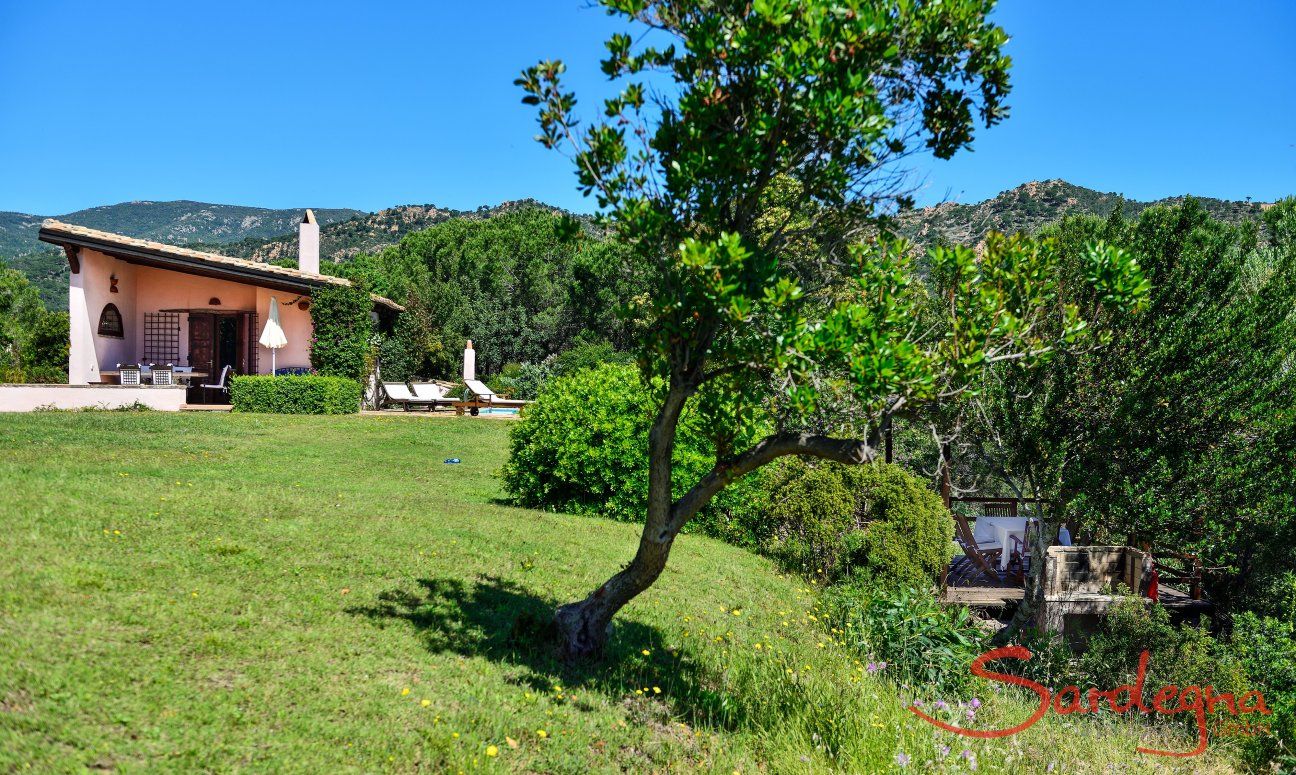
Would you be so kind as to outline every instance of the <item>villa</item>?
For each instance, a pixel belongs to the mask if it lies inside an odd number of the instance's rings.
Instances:
[[[328,285],[351,285],[349,280],[319,273],[319,226],[312,211],[307,210],[299,228],[299,255],[297,268],[287,268],[129,237],[51,220],[44,221],[38,239],[63,248],[70,268],[68,386],[9,386],[28,389],[22,394],[8,389],[0,399],[1,408],[22,409],[27,404],[65,406],[113,405],[134,400],[161,409],[177,409],[186,404],[226,404],[222,389],[204,388],[225,374],[271,374],[271,352],[257,342],[274,302],[287,343],[273,355],[279,371],[308,367],[313,327],[310,311],[312,292]],[[131,386],[129,393],[69,391],[70,386],[116,386],[124,364],[175,366],[177,386]],[[373,315],[381,324],[389,323],[403,307],[375,294]]]

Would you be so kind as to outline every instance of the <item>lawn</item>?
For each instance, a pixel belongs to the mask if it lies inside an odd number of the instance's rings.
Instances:
[[[908,770],[965,771],[972,765],[958,753],[967,747],[980,772],[1091,771],[1228,771],[1225,749],[1185,763],[1134,754],[1139,730],[1124,723],[1061,722],[1055,717],[1007,740],[973,741],[935,730],[903,710],[902,689],[868,673],[818,625],[814,590],[757,556],[708,539],[684,535],[660,584],[625,610],[606,661],[580,669],[554,661],[544,633],[551,605],[584,594],[628,559],[638,537],[634,525],[512,508],[503,503],[495,473],[504,462],[509,422],[477,418],[319,417],[95,412],[0,416],[0,770],[243,771],[281,772],[544,771],[875,772],[897,767],[897,754],[910,756]],[[978,724],[1007,727],[1029,715],[1028,703],[989,692]],[[1145,737],[1166,747],[1192,744]]]

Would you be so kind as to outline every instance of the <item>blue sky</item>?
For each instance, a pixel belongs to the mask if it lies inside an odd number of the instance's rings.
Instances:
[[[118,201],[184,199],[273,207],[352,207],[369,210],[410,202],[466,209],[529,196],[579,211],[593,207],[575,191],[568,161],[533,142],[534,117],[511,82],[521,68],[543,57],[568,61],[571,84],[591,102],[609,92],[597,69],[604,37],[621,26],[581,0],[532,0],[528,2],[155,2],[85,2],[0,0],[0,209],[49,215]],[[1014,93],[1010,120],[978,137],[974,151],[947,162],[921,162],[926,184],[919,201],[977,201],[1030,179],[1058,178],[1143,200],[1184,193],[1266,201],[1296,192],[1296,1],[1142,2],[1003,0],[995,16],[1012,36]]]

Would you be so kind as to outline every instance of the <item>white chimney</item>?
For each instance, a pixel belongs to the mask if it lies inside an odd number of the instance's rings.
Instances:
[[[474,352],[472,341],[468,339],[464,353],[463,374],[464,380],[468,380],[475,379],[475,350]]]
[[[299,228],[299,269],[310,274],[319,274],[319,226],[312,210],[307,209]]]

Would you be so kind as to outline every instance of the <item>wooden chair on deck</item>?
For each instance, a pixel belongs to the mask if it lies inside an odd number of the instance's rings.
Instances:
[[[979,545],[973,534],[965,516],[956,512],[952,512],[956,525],[956,540],[965,554],[980,571],[995,581],[1000,581],[1000,576],[992,561],[997,561],[1004,548],[992,542],[988,543],[984,546]]]
[[[1024,585],[1026,575],[1030,572],[1031,558],[1031,548],[1035,539],[1035,533],[1041,529],[1037,521],[1027,521],[1023,538],[1012,535],[1013,552],[1010,558],[1010,572],[1019,583]]]

